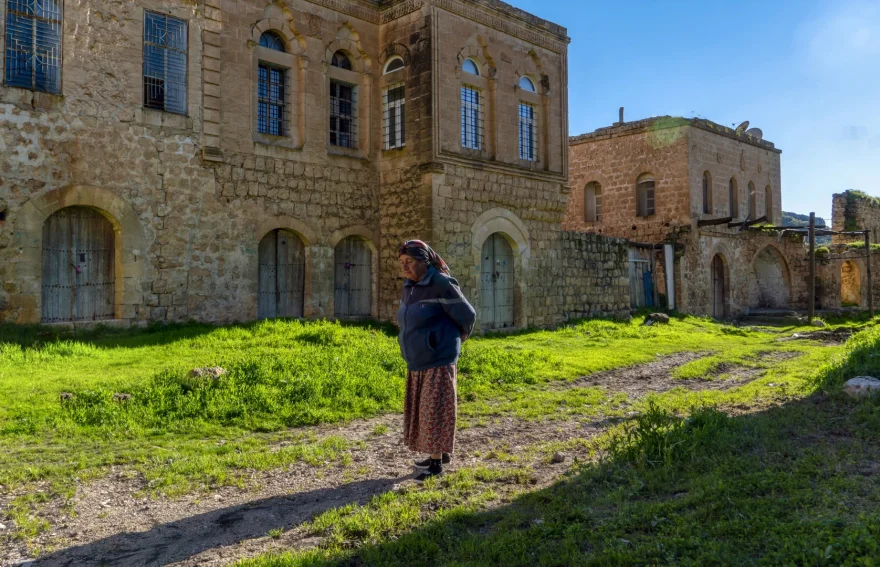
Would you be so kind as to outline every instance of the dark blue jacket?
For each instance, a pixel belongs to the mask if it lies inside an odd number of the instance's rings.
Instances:
[[[399,342],[403,357],[411,371],[418,371],[456,363],[461,353],[461,335],[471,335],[475,322],[475,311],[463,295],[456,280],[430,266],[427,272],[420,282],[405,281],[401,303],[397,318],[400,329]]]

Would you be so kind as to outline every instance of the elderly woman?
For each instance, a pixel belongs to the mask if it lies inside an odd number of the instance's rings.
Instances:
[[[443,474],[443,464],[448,463],[454,448],[457,408],[456,365],[461,352],[461,344],[472,332],[475,321],[475,311],[463,295],[456,280],[451,277],[447,266],[440,256],[422,241],[410,240],[399,249],[399,258],[405,282],[397,320],[400,328],[399,343],[408,368],[404,413],[404,440],[411,450],[430,454],[428,459],[414,463],[418,468],[427,469],[415,479],[420,481]]]

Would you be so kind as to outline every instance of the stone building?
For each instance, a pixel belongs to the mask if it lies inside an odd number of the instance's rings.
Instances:
[[[77,2],[1,0],[0,33],[6,46],[0,102],[0,320],[22,323],[72,323],[200,320],[219,323],[267,317],[394,318],[400,287],[396,248],[406,238],[421,238],[437,245],[477,308],[483,329],[555,324],[573,316],[627,309],[626,242],[561,230],[568,199],[567,30],[496,0],[87,0]]]
[[[658,117],[631,122],[622,122],[570,139],[570,173],[571,193],[563,225],[565,229],[625,238],[650,245],[673,244],[674,255],[674,307],[686,312],[720,317],[737,316],[754,309],[803,307],[808,303],[807,264],[802,238],[761,233],[748,228],[759,223],[782,224],[780,151],[756,131],[735,130],[701,119]],[[658,287],[665,291],[664,271],[658,267]]]

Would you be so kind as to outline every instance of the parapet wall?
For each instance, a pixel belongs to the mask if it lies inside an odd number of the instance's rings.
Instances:
[[[855,190],[849,190],[833,196],[832,225],[835,231],[847,231],[870,230],[872,243],[880,243],[880,199]],[[833,243],[837,244],[861,240],[860,237],[834,235]]]

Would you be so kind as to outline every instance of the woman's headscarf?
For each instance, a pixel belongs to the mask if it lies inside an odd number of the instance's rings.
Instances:
[[[450,274],[449,268],[443,259],[428,245],[422,241],[418,240],[411,240],[404,243],[400,248],[399,255],[408,255],[433,267],[448,275]]]

